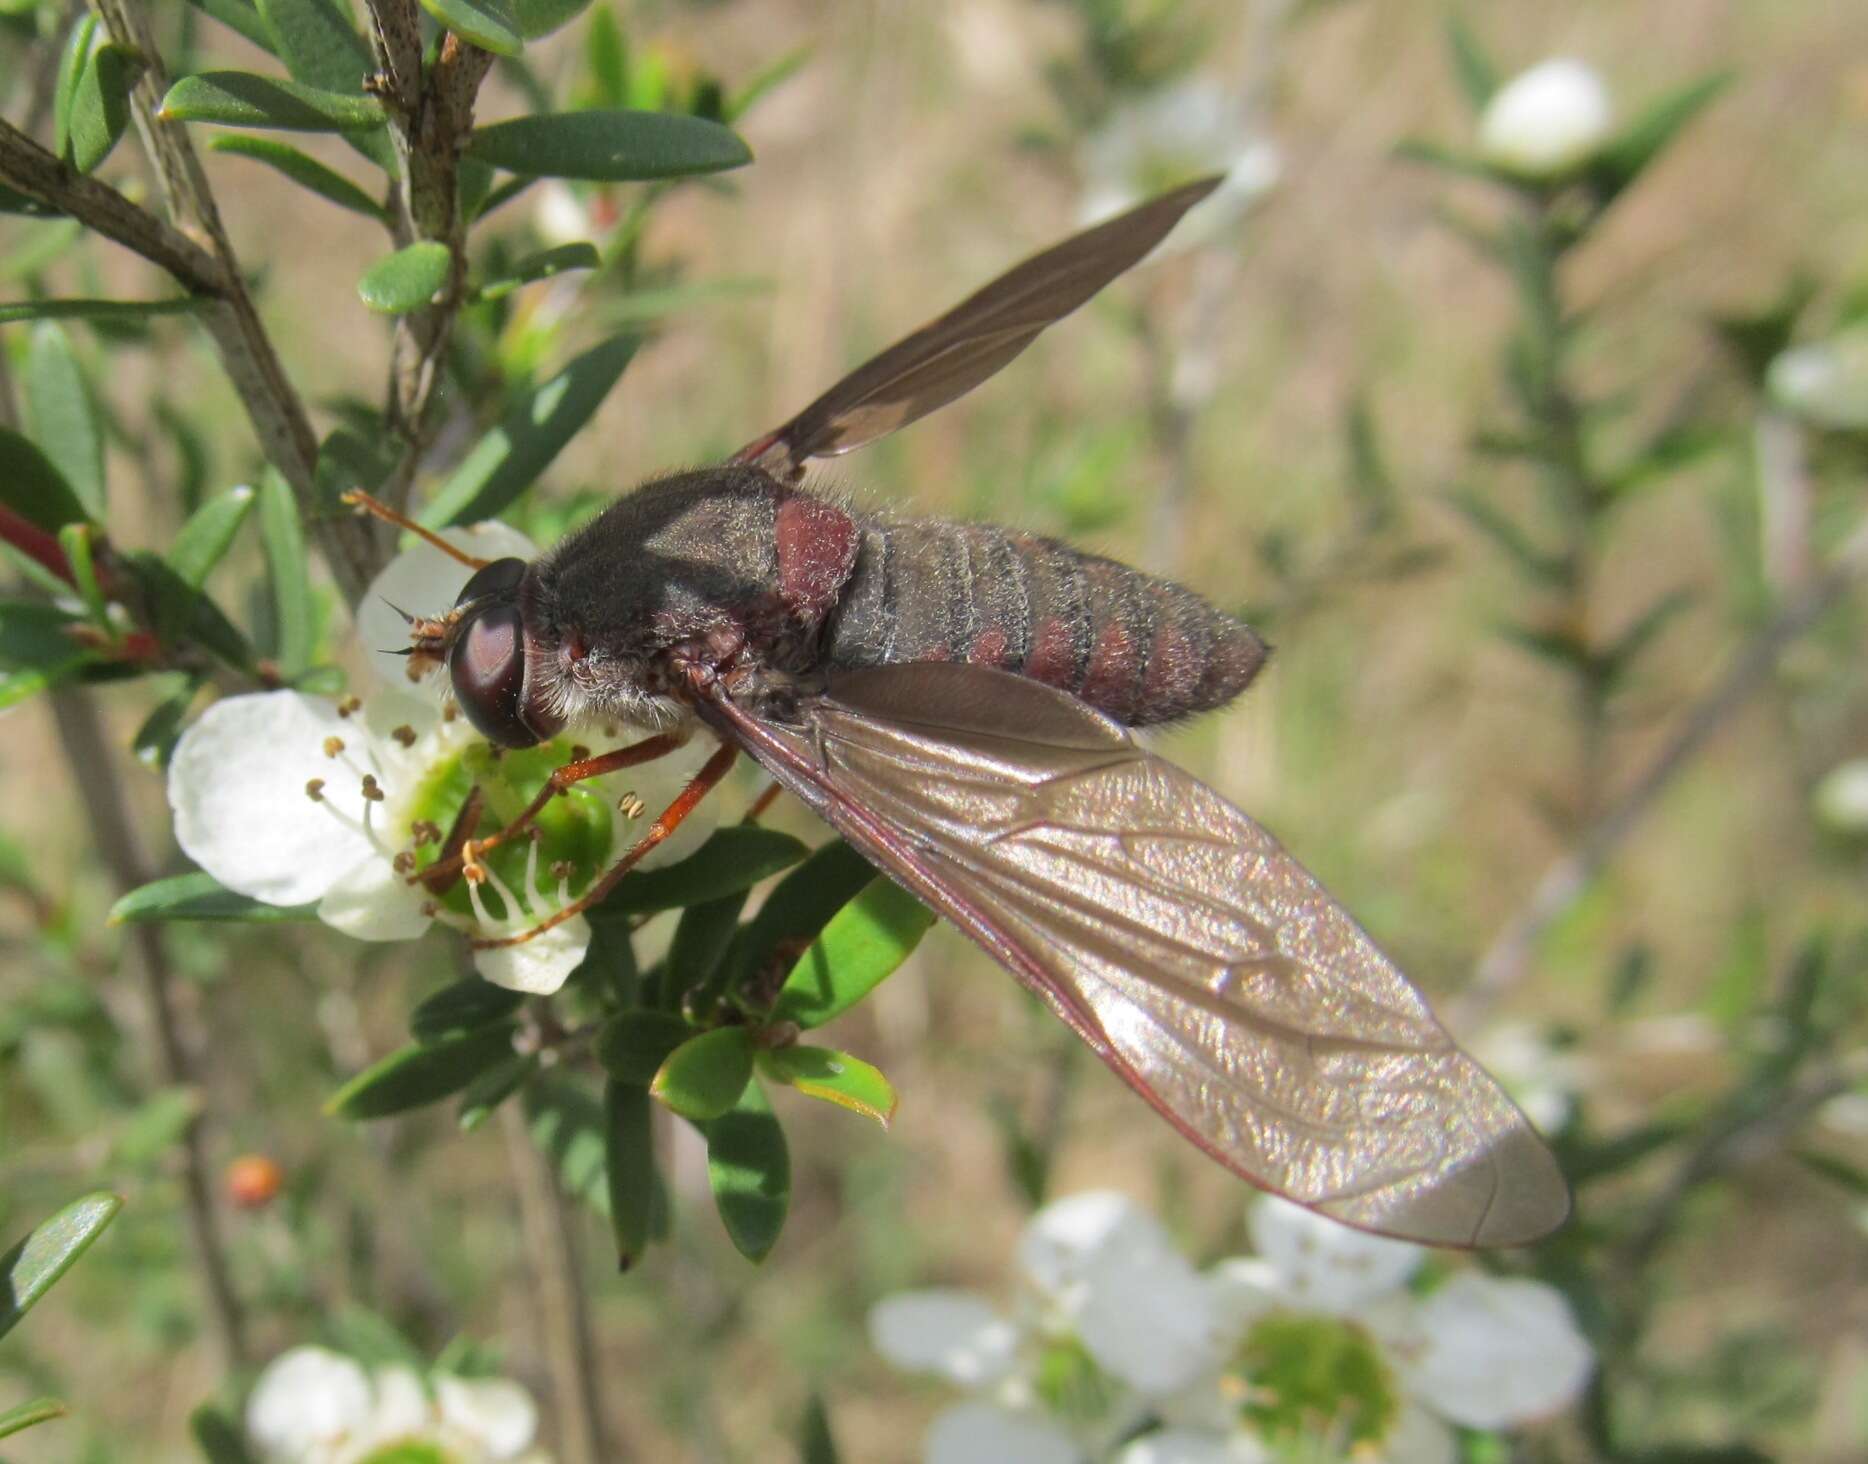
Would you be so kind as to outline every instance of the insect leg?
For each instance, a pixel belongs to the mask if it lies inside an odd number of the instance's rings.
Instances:
[[[531,803],[511,823],[484,839],[466,841],[453,853],[422,870],[416,879],[426,882],[476,864],[482,853],[513,838],[530,826],[552,797],[579,782],[653,760],[673,751],[685,743],[684,734],[658,734],[639,742],[592,757],[575,760],[555,768]]]
[[[453,559],[476,571],[492,561],[470,555],[448,542],[438,534],[419,524],[360,489],[353,489],[341,494],[340,501],[346,504],[414,534]]]
[[[712,788],[722,780],[739,755],[737,745],[724,742],[669,805],[663,810],[640,840],[619,859],[586,893],[536,926],[511,937],[472,941],[475,949],[499,948],[520,944],[568,920],[604,898],[639,861],[674,832]]]
[[[750,824],[757,822],[784,790],[782,784],[773,779],[749,807],[743,818],[743,822]]]

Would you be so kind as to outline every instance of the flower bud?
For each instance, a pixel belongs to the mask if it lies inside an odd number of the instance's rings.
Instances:
[[[1855,759],[1838,765],[1819,781],[1813,795],[1814,808],[1817,819],[1826,828],[1838,834],[1857,838],[1868,836],[1868,759]]]
[[[1479,122],[1480,150],[1488,162],[1508,172],[1531,179],[1550,179],[1572,172],[1601,148],[1612,126],[1612,109],[1606,89],[1594,70],[1575,59],[1559,58],[1543,62],[1509,81],[1489,101]]]
[[[238,1157],[229,1163],[224,1172],[222,1185],[229,1200],[237,1209],[256,1210],[264,1207],[276,1197],[282,1187],[284,1174],[280,1165],[268,1156],[257,1154],[246,1154]]]
[[[1766,371],[1766,390],[1778,405],[1815,426],[1836,430],[1868,431],[1868,327],[1854,327],[1829,338],[1784,351],[1773,359]]]

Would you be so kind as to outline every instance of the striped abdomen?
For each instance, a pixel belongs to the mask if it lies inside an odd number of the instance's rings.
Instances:
[[[1127,725],[1159,723],[1222,705],[1243,690],[1263,663],[1267,647],[1252,629],[1181,586],[1051,540],[984,525],[930,521],[860,522],[861,536],[856,562],[829,622],[825,649],[833,666],[850,667],[929,660],[967,662],[1013,671],[1074,694]]]

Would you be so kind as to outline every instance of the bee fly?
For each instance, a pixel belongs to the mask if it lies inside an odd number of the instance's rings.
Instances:
[[[598,901],[716,785],[743,751],[886,873],[985,948],[1190,1141],[1249,1182],[1360,1228],[1432,1244],[1511,1245],[1539,1238],[1566,1218],[1568,1191],[1551,1155],[1504,1093],[1450,1038],[1403,975],[1273,837],[1213,790],[1137,744],[1130,731],[1220,707],[1246,688],[1267,654],[1257,633],[1186,588],[1053,541],[992,526],[874,516],[800,487],[806,464],[872,443],[970,391],[1147,253],[1218,183],[1209,178],[1165,194],[1028,260],[852,373],[796,416],[719,466],[650,480],[536,560],[480,561],[451,612],[412,623],[411,654],[446,666],[461,711],[494,744],[531,747],[576,724],[623,721],[652,735],[557,769],[524,817],[453,855],[462,867],[523,828],[558,788],[668,753],[699,723],[721,746],[640,841],[580,898],[520,941]],[[359,493],[352,501],[415,528]]]

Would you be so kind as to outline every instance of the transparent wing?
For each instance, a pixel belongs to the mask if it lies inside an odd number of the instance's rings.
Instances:
[[[760,719],[722,699],[713,709],[755,757],[881,867],[961,928],[1042,998],[1120,1075],[1189,1138],[1241,1177],[1360,1228],[1437,1245],[1512,1245],[1534,1240],[1564,1221],[1569,1195],[1553,1158],[1500,1088],[1447,1036],[1415,989],[1310,875],[1262,828],[1199,780],[1139,747],[1124,729],[1065,694],[1009,674],[959,664],[876,667],[838,678],[784,723]]]
[[[784,480],[795,479],[809,458],[837,456],[889,434],[965,394],[1009,363],[1046,327],[1072,312],[1152,250],[1188,210],[1222,181],[1212,176],[1167,193],[1029,259],[845,377],[785,425],[743,448],[732,460],[755,463]]]

